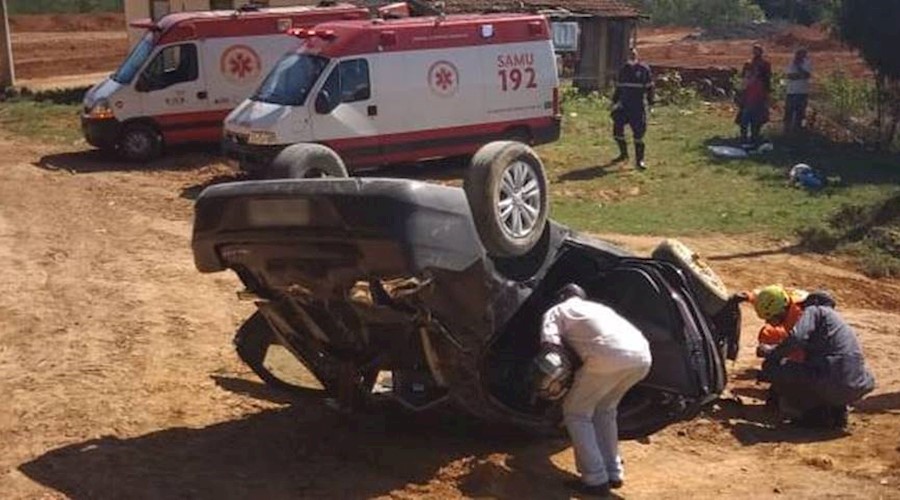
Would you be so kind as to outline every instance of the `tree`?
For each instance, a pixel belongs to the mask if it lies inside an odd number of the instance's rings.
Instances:
[[[875,73],[878,93],[878,123],[882,136],[882,144],[890,145],[896,135],[900,121],[900,42],[900,0],[842,0],[836,18],[836,27],[841,38],[850,46],[858,50],[863,58]],[[890,115],[890,124],[886,123],[885,115]]]
[[[768,18],[779,18],[786,19],[790,21],[808,25],[824,20],[828,15],[834,0],[756,0],[756,2],[763,10]]]

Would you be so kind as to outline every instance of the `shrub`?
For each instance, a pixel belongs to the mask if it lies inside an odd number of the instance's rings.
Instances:
[[[679,25],[698,26],[706,28],[746,24],[764,19],[764,14],[758,5],[749,0],[632,0],[640,9],[651,17],[651,22],[658,25]]]
[[[860,119],[873,116],[877,106],[877,94],[874,86],[870,81],[852,78],[840,71],[832,73],[822,81],[821,94],[818,101],[825,111],[832,118],[845,125],[850,124],[853,117]]]
[[[683,80],[680,74],[675,71],[671,71],[664,74],[655,80],[656,99],[659,104],[683,106],[696,102],[698,99],[698,93],[696,89],[690,86],[684,84]]]
[[[900,192],[885,200],[869,205],[848,205],[843,207],[830,217],[826,223],[806,227],[798,231],[801,245],[811,251],[823,253],[839,250],[856,257],[862,272],[873,278],[894,277],[900,276]]]
[[[13,15],[18,14],[66,13],[111,12],[122,12],[124,8],[124,0],[8,0],[9,13]]]

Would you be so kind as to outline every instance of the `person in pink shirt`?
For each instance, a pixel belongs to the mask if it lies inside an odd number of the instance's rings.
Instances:
[[[761,132],[763,125],[769,121],[769,102],[771,90],[771,64],[763,57],[764,51],[760,45],[754,43],[753,50],[753,58],[744,65],[741,73],[742,87],[737,100],[739,108],[736,122],[740,127],[742,148],[756,148],[762,143]]]

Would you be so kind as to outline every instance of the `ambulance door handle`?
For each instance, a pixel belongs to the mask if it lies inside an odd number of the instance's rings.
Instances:
[[[367,113],[369,117],[377,116],[378,112],[377,106],[375,105],[369,105],[367,109]]]
[[[196,95],[198,99],[205,100],[203,99],[207,99],[208,95],[208,92],[206,91],[198,91]]]

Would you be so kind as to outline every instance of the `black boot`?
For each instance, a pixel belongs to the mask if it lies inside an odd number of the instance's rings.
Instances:
[[[619,156],[613,159],[613,163],[616,163],[628,160],[628,154],[627,143],[625,139],[615,139],[617,145],[619,149]]]
[[[644,159],[645,153],[645,144],[642,142],[635,142],[635,154],[636,152],[635,164],[636,168],[640,170],[646,170],[647,167]]]

